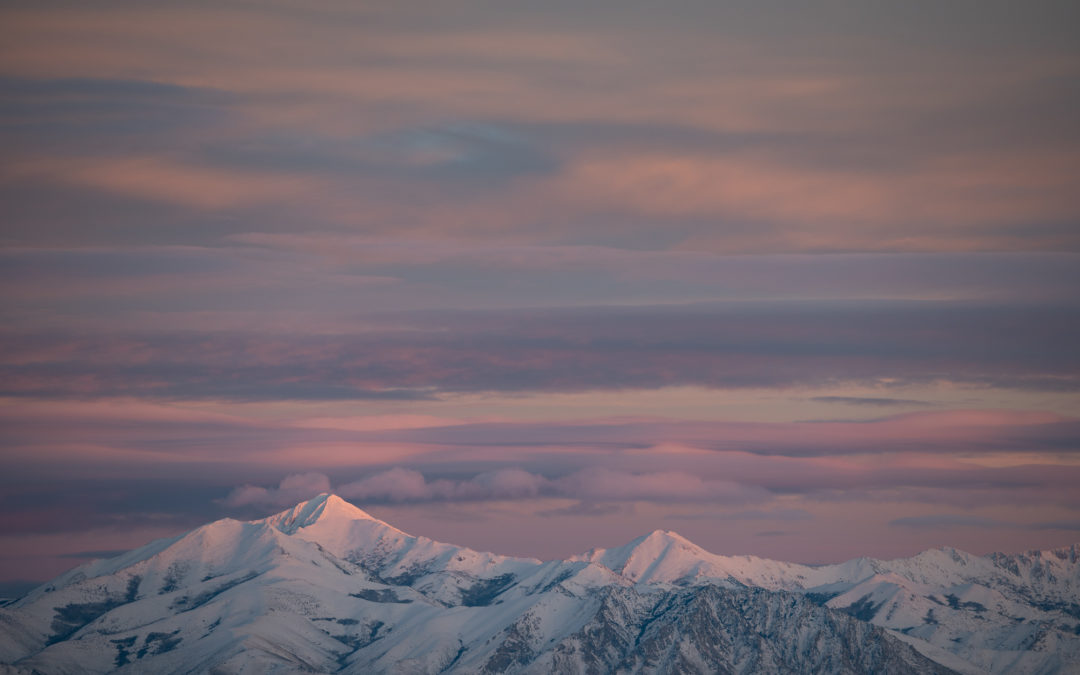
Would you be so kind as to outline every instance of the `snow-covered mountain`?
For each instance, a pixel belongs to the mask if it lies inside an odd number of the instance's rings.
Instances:
[[[1049,551],[1035,551],[1016,555],[996,554],[980,557],[952,549],[929,550],[909,559],[885,561],[862,558],[835,565],[809,566],[744,556],[728,557],[711,554],[675,533],[658,531],[615,549],[591,551],[578,559],[599,563],[642,585],[746,587],[797,593],[808,599],[888,629],[926,655],[961,672],[1080,672],[1080,545]]]
[[[657,531],[615,549],[595,550],[562,562],[506,557],[408,535],[333,495],[322,495],[279,514],[253,523],[225,519],[113,558],[81,566],[0,609],[0,673],[389,673],[820,672],[825,673],[1080,672],[1080,547],[1015,555],[974,556],[945,548],[895,562],[861,559],[820,567],[709,553],[673,532]]]

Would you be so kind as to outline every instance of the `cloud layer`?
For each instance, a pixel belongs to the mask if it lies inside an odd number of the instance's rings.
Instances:
[[[673,521],[711,548],[796,559],[901,554],[944,543],[978,549],[1052,546],[1075,538],[1080,399],[1080,141],[1076,2],[988,0],[971,7],[839,0],[825,5],[687,1],[667,12],[641,3],[407,2],[174,2],[165,7],[106,0],[89,7],[70,2],[6,3],[0,11],[0,547],[0,578],[65,570],[83,552],[125,548],[218,517],[255,517],[332,488],[408,530],[509,553],[568,554],[577,542],[616,544]]]
[[[439,479],[428,481],[420,471],[397,467],[337,486],[333,491],[342,496],[363,503],[387,503],[442,501],[484,501],[514,499],[532,499],[543,496],[567,497],[589,503],[635,501],[724,504],[729,503],[750,503],[767,499],[769,494],[762,489],[721,480],[710,480],[679,471],[636,473],[598,467],[584,469],[553,479],[518,468],[508,468],[482,473],[466,480]],[[287,506],[318,493],[331,491],[329,478],[322,474],[287,475],[276,489],[246,486],[234,489],[225,500],[231,506],[255,504]]]
[[[577,391],[693,385],[714,388],[814,386],[846,382],[884,382],[895,386],[944,381],[980,386],[1055,391],[1077,389],[1080,365],[1074,345],[1080,342],[1080,310],[1058,306],[973,306],[955,303],[887,303],[874,306],[823,303],[794,305],[612,308],[447,313],[395,317],[397,327],[328,334],[216,332],[139,332],[75,337],[55,332],[0,334],[3,350],[1,396],[134,396],[183,399],[424,399],[443,392]]]

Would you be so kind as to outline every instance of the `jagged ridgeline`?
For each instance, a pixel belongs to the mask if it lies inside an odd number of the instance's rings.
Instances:
[[[715,556],[672,532],[656,531],[616,549],[597,549],[561,562],[505,557],[411,536],[332,495],[324,495],[254,523],[225,519],[114,558],[85,564],[0,609],[0,673],[784,673],[1080,673],[1080,547],[1015,555],[974,556],[950,549],[932,550],[909,559],[890,561],[863,559],[818,568],[757,558]]]

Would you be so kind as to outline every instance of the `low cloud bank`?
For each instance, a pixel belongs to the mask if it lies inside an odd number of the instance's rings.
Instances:
[[[343,497],[369,503],[407,503],[439,501],[475,501],[548,497],[564,497],[589,502],[651,501],[673,503],[701,502],[731,504],[743,504],[767,501],[772,495],[765,489],[724,480],[707,479],[679,471],[640,473],[604,468],[585,468],[558,478],[550,478],[518,468],[501,469],[482,473],[468,479],[458,480],[444,478],[429,480],[420,472],[412,469],[396,467],[332,488],[328,476],[316,472],[286,476],[275,489],[246,485],[234,489],[224,501],[229,506],[265,505],[287,506],[319,493],[333,491]]]

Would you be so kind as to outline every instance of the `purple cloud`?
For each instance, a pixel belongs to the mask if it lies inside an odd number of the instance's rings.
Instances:
[[[891,526],[920,529],[976,528],[983,529],[1021,529],[1075,531],[1080,531],[1080,520],[1072,521],[1054,521],[1027,523],[1019,523],[978,516],[958,514],[935,514],[931,515],[902,517],[887,523]]]
[[[0,333],[0,395],[24,397],[135,396],[160,399],[263,400],[426,399],[446,392],[564,392],[692,386],[724,388],[822,386],[848,382],[896,386],[947,381],[970,385],[1068,392],[1080,387],[1080,361],[1073,346],[1080,341],[1080,312],[1060,307],[976,307],[931,303],[901,304],[870,308],[850,305],[654,307],[437,313],[397,317],[397,328],[330,334],[206,332],[71,335],[58,333]]]

